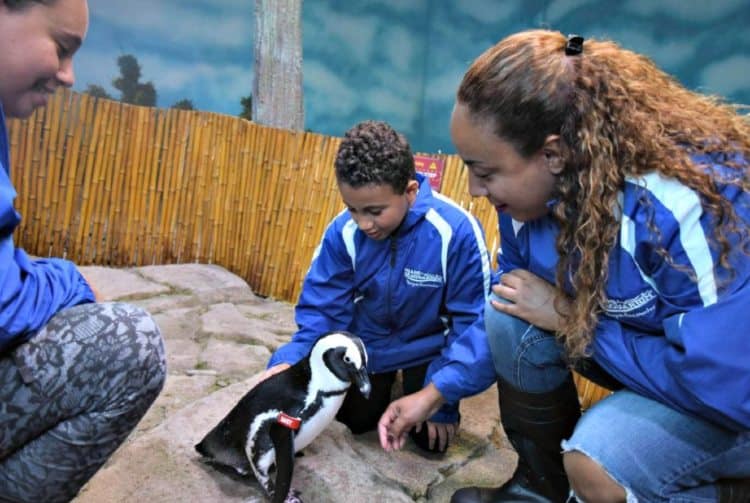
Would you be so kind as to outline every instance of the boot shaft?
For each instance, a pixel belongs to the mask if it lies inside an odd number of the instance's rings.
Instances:
[[[717,482],[718,494],[718,499],[719,503],[747,503],[750,499],[750,478],[746,478],[744,479],[722,479]]]
[[[512,478],[499,488],[465,488],[454,493],[450,503],[485,503],[508,502],[563,503],[568,499],[569,485],[563,466],[560,442],[571,435],[580,414],[577,391],[572,377],[554,390],[544,393],[527,393],[518,390],[506,382],[498,381],[501,421],[508,437],[519,455],[519,464]]]

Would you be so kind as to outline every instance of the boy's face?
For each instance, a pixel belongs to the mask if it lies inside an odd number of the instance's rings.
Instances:
[[[33,3],[21,9],[10,9],[4,2],[0,2],[0,84],[0,99],[8,117],[28,118],[35,108],[45,105],[49,97],[58,86],[72,87],[74,80],[72,58],[85,36],[88,25],[88,8],[86,0],[57,0],[51,4]]]
[[[339,188],[342,198],[359,229],[372,239],[381,240],[388,238],[400,225],[409,209],[416,199],[419,183],[415,180],[411,180],[403,194],[396,194],[391,186],[386,184],[371,184],[356,188],[344,182],[339,182]]]

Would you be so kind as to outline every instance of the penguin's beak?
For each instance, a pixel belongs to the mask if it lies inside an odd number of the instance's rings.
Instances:
[[[357,386],[360,392],[365,398],[369,398],[369,396],[371,389],[371,384],[368,376],[366,370],[366,366],[352,372],[352,379],[353,383]]]

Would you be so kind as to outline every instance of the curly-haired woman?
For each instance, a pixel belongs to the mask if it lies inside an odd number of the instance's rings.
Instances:
[[[136,307],[120,303],[97,303],[92,287],[72,262],[56,258],[34,260],[14,245],[12,234],[21,219],[14,207],[15,191],[10,180],[8,142],[4,116],[25,118],[45,103],[58,86],[72,86],[74,79],[72,58],[85,36],[88,24],[88,10],[86,0],[0,0],[0,501],[69,501],[127,437],[161,390],[165,376],[164,348],[158,327],[147,313]]]
[[[747,501],[750,497],[750,363],[750,261],[748,257],[750,126],[747,118],[719,100],[687,90],[645,58],[608,41],[588,40],[543,29],[510,35],[478,57],[467,71],[459,88],[451,122],[451,136],[468,169],[471,194],[488,198],[498,210],[502,242],[501,277],[485,310],[485,330],[493,359],[463,366],[478,392],[497,375],[502,423],[521,459],[512,479],[497,489],[465,488],[454,494],[452,502],[565,501],[570,490],[585,502],[648,501]],[[381,442],[386,449],[401,448],[404,430],[446,400],[462,398],[455,388],[430,386],[391,405],[379,423]],[[616,391],[581,415],[570,367]]]
[[[270,359],[268,376],[295,363],[307,354],[315,340],[328,331],[347,330],[359,336],[366,346],[372,391],[367,399],[354,389],[349,391],[337,416],[355,434],[375,429],[378,420],[389,403],[397,370],[402,370],[403,388],[407,394],[421,389],[427,376],[442,366],[443,354],[456,337],[480,318],[491,281],[490,263],[482,228],[476,219],[448,198],[432,191],[427,178],[416,173],[410,146],[405,138],[383,121],[363,121],[347,132],[338,149],[335,168],[339,191],[346,207],[328,226],[307,273],[296,309],[296,321],[299,327],[291,342],[278,349]],[[422,422],[412,431],[412,439],[425,450],[445,451],[458,422],[458,401],[446,405],[429,418],[425,428]]]

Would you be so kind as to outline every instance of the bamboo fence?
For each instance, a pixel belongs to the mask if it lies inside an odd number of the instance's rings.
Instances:
[[[207,112],[139,107],[63,90],[56,94],[48,107],[36,111],[27,121],[9,120],[11,154],[14,168],[10,173],[19,194],[15,205],[24,216],[15,242],[37,256],[64,256],[82,265],[134,266],[193,262],[218,264],[243,277],[258,294],[294,302],[313,252],[328,222],[343,209],[332,167],[340,139],[308,132],[296,132],[266,127],[231,116]],[[486,230],[490,249],[498,247],[496,215],[490,205],[468,196],[466,175],[459,157],[433,154],[445,161],[442,191],[477,216]]]
[[[8,121],[12,163],[11,177],[19,194],[15,205],[24,217],[16,233],[16,244],[37,256],[62,256],[82,265],[92,264],[123,267],[194,262],[220,265],[245,279],[256,294],[295,302],[310,260],[328,222],[342,209],[332,165],[340,139],[309,132],[296,132],[265,127],[239,118],[210,112],[138,107],[61,89],[46,108],[37,110],[29,119]],[[483,225],[493,258],[499,245],[495,210],[485,201],[469,197],[465,170],[458,156],[427,154],[445,160],[441,192],[472,212]]]

